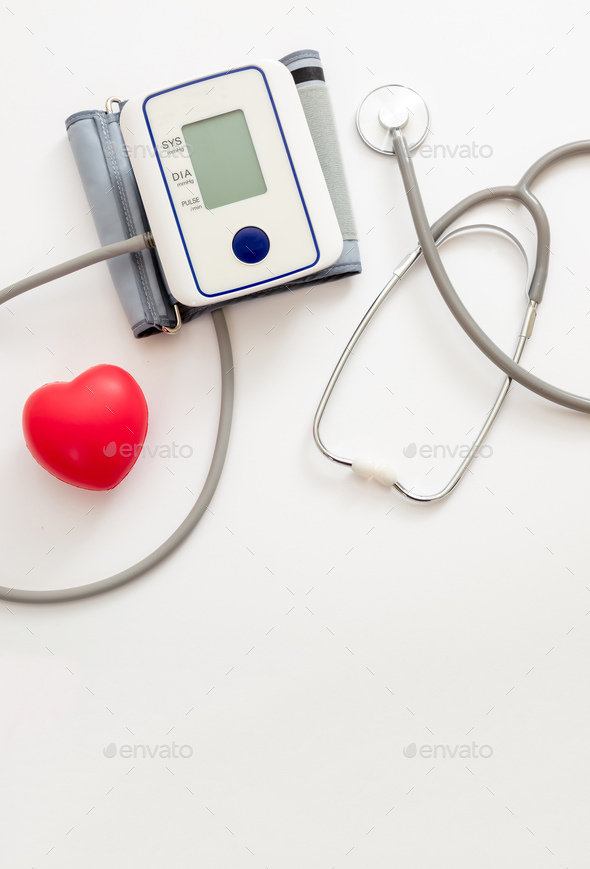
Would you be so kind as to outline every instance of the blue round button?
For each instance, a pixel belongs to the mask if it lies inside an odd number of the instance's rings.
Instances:
[[[270,247],[270,242],[266,233],[260,228],[253,226],[249,226],[241,229],[234,235],[232,243],[232,248],[235,255],[238,259],[247,264],[253,264],[261,262],[268,254]]]

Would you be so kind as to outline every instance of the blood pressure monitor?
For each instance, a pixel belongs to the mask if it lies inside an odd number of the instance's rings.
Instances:
[[[168,287],[177,301],[190,306],[209,304],[274,287],[326,268],[335,263],[342,251],[342,235],[292,75],[281,62],[267,60],[184,83],[126,102],[121,111],[121,128]]]

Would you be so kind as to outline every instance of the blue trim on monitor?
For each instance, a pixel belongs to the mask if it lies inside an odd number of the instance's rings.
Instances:
[[[264,71],[255,65],[247,66],[204,77],[151,94],[143,102],[142,109],[149,135],[153,145],[155,154],[185,252],[189,266],[199,294],[207,298],[213,298],[235,293],[269,283],[274,280],[290,276],[312,267],[318,262],[320,254],[317,242],[305,201],[293,163],[272,95]],[[150,99],[207,80],[244,71],[249,69],[256,70],[262,75],[277,123],[305,214],[316,251],[316,259],[308,265],[268,279],[218,293],[207,294],[200,288],[187,247],[163,168],[147,114],[146,105]]]

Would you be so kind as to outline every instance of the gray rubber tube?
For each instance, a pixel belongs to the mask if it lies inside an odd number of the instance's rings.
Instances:
[[[219,347],[222,381],[220,413],[216,443],[209,471],[201,493],[191,510],[178,528],[158,547],[141,561],[114,575],[85,585],[54,590],[29,590],[0,586],[0,600],[34,604],[60,603],[85,599],[117,588],[139,577],[160,563],[178,547],[190,534],[205,512],[216,490],[225,462],[231,430],[234,394],[234,380],[232,350],[226,321],[222,308],[211,312]],[[0,303],[33,287],[101,260],[137,249],[139,237],[121,243],[121,248],[111,245],[19,282],[0,294]],[[37,279],[42,275],[46,276],[42,282]],[[149,243],[144,240],[143,249]],[[119,249],[117,253],[111,252],[115,248]]]
[[[56,266],[34,274],[0,291],[0,305],[32,289],[94,264],[126,254],[140,251],[153,246],[153,239],[150,232],[132,237],[126,240],[108,245],[77,257]]]
[[[393,129],[393,143],[420,246],[431,274],[445,302],[458,323],[481,351],[508,376],[526,388],[547,399],[562,406],[585,413],[590,413],[590,399],[561,389],[529,373],[501,350],[481,328],[468,311],[455,290],[443,264],[436,246],[434,232],[439,235],[448,224],[455,220],[476,204],[494,198],[515,198],[527,207],[535,220],[539,236],[537,248],[538,260],[529,294],[532,299],[540,301],[546,280],[549,245],[549,229],[543,209],[525,185],[530,183],[544,170],[565,157],[589,152],[590,142],[579,142],[559,148],[539,160],[525,175],[518,187],[507,187],[481,192],[468,197],[448,212],[431,230],[419,189],[413,165],[404,136],[400,129]]]

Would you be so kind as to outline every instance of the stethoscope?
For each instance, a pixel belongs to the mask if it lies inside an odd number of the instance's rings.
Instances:
[[[547,280],[550,249],[550,230],[546,212],[529,187],[546,169],[565,158],[590,152],[590,140],[574,142],[552,150],[535,162],[516,185],[486,188],[463,199],[431,226],[427,218],[410,154],[421,146],[429,131],[429,111],[424,101],[413,89],[398,85],[387,85],[374,90],[362,101],[356,116],[357,129],[364,142],[380,154],[398,156],[398,163],[419,244],[395,269],[391,278],[363,317],[341,355],[320,401],[313,423],[313,434],[317,446],[326,457],[339,464],[350,467],[356,474],[393,488],[412,501],[421,502],[439,501],[450,493],[462,478],[478,453],[495,421],[509,391],[513,380],[550,401],[581,412],[590,413],[590,399],[560,389],[525,370],[519,364],[526,342],[531,336]],[[433,494],[419,494],[399,481],[393,465],[363,456],[344,458],[333,453],[327,448],[320,435],[320,423],[339,376],[360,337],[391,291],[422,255],[434,281],[455,319],[475,344],[506,376],[492,408],[466,456],[452,478],[442,490]],[[453,223],[475,206],[494,199],[512,199],[525,206],[535,223],[537,238],[534,270],[527,280],[528,302],[512,359],[496,345],[473,318],[459,297],[444,267],[438,249],[442,244],[460,235],[473,232],[493,232],[506,238],[517,247],[527,263],[523,247],[512,234],[499,227],[481,224],[449,230]]]

